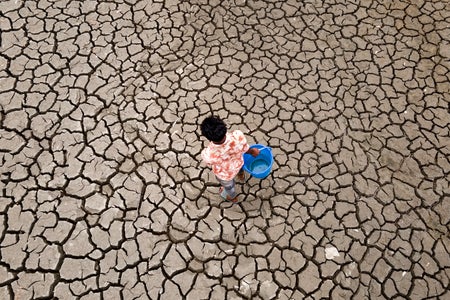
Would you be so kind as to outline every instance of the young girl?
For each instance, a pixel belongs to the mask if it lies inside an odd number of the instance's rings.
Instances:
[[[253,155],[255,157],[259,155],[259,150],[255,148],[250,149],[245,137],[241,131],[237,130],[230,133],[227,132],[226,124],[218,117],[212,116],[204,119],[201,125],[201,129],[202,135],[206,137],[210,142],[206,148],[202,151],[201,156],[204,162],[212,167],[213,172],[221,185],[220,193],[223,198],[233,202],[237,202],[237,194],[235,188],[235,183],[234,179],[237,175],[240,180],[244,180],[244,171],[241,169],[244,163],[243,154],[246,153]]]

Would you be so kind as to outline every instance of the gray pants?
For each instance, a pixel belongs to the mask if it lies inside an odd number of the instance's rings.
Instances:
[[[235,183],[234,179],[230,180],[229,181],[220,179],[216,177],[219,182],[224,188],[227,193],[231,198],[235,198],[237,195],[235,187]]]

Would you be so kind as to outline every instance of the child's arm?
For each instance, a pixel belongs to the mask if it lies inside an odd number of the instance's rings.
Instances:
[[[213,163],[213,158],[212,160],[211,155],[208,148],[205,148],[201,153],[201,157],[203,162],[207,164],[209,166],[211,166]]]
[[[260,151],[259,150],[259,149],[254,148],[250,148],[244,135],[240,130],[235,130],[233,133],[234,136],[242,148],[241,153],[247,149],[246,153],[245,151],[244,153],[252,155],[254,157],[258,156]]]

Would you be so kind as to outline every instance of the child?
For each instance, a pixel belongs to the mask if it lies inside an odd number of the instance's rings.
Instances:
[[[237,130],[227,134],[226,124],[218,117],[212,116],[204,119],[201,125],[201,129],[202,135],[206,137],[210,142],[208,146],[202,151],[201,156],[204,162],[212,167],[213,172],[221,185],[220,193],[223,198],[233,202],[237,202],[237,194],[235,188],[235,183],[234,179],[237,175],[240,180],[244,180],[244,171],[241,169],[244,163],[243,154],[246,153],[253,155],[255,157],[259,155],[259,150],[255,148],[249,149],[249,146],[242,132]]]

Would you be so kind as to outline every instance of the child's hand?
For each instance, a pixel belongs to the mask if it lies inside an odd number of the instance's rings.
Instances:
[[[250,148],[247,152],[247,153],[252,155],[253,157],[257,157],[259,155],[260,151],[259,149],[255,148]]]

